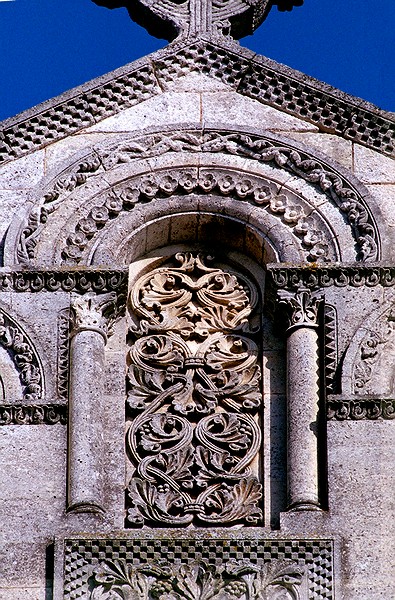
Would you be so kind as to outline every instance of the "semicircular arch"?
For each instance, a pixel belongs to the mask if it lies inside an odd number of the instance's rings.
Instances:
[[[224,213],[231,203],[248,204],[255,209],[255,217],[261,220],[263,234],[268,240],[280,221],[284,232],[287,228],[292,236],[284,235],[284,243],[303,247],[302,261],[361,261],[377,260],[381,254],[378,230],[366,199],[366,190],[359,189],[357,183],[323,160],[294,145],[273,136],[259,136],[237,131],[181,131],[175,132],[158,132],[132,138],[123,136],[115,143],[102,144],[89,153],[75,160],[40,188],[39,199],[20,221],[13,224],[7,237],[5,255],[7,264],[19,263],[32,266],[45,264],[84,263],[100,232],[111,227],[113,222],[126,213],[135,228],[135,219],[129,216],[133,213],[145,221],[149,212],[147,205],[156,202],[159,219],[165,209],[169,214],[180,199],[194,195],[202,199],[197,210],[209,204],[211,213]],[[54,239],[59,241],[55,255],[48,249]],[[226,202],[217,202],[220,197]]]

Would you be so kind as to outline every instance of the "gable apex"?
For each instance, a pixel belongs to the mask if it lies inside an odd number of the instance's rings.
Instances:
[[[186,74],[200,73],[229,87],[241,94],[314,125],[324,132],[334,134],[370,148],[389,156],[395,156],[395,114],[384,111],[365,101],[344,93],[339,90],[265,57],[258,55],[230,40],[201,40],[187,42],[175,42],[165,48],[45,102],[3,122],[0,134],[0,164],[29,153],[95,124],[123,110],[161,93]]]

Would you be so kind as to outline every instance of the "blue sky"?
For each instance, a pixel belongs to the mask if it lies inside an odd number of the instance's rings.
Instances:
[[[4,119],[73,87],[134,60],[165,45],[165,41],[155,39],[130,20],[125,9],[110,10],[96,5],[90,0],[0,0],[0,120]],[[384,109],[395,111],[395,0],[305,0],[304,6],[287,13],[280,13],[274,7],[268,18],[254,34],[242,40],[242,44],[255,51],[306,73],[354,95],[370,101]]]

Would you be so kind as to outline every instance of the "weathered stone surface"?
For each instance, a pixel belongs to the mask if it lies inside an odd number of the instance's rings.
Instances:
[[[394,177],[391,115],[242,48],[221,34],[180,40],[161,51],[62,96],[4,124],[4,154],[0,172],[0,232],[2,252],[0,274],[0,600],[106,600],[139,595],[140,600],[274,600],[387,600],[393,596],[394,489],[395,355]],[[188,5],[178,4],[175,12],[180,16]]]

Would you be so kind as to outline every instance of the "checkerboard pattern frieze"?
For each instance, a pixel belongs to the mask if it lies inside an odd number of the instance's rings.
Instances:
[[[65,544],[64,571],[64,600],[89,599],[91,594],[92,576],[95,568],[105,561],[117,561],[126,563],[137,567],[163,561],[169,564],[180,565],[201,561],[210,566],[219,567],[229,562],[248,561],[258,567],[278,561],[295,564],[306,569],[308,584],[308,600],[333,600],[333,549],[331,540],[234,539],[66,539]]]

